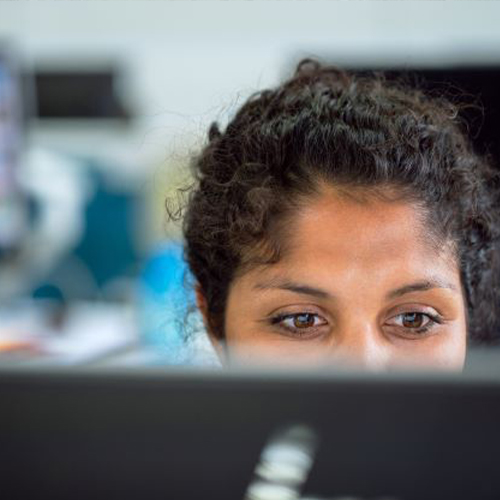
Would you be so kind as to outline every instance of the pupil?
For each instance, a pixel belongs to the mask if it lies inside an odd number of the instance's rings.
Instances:
[[[420,313],[408,313],[403,316],[403,324],[405,327],[416,328],[420,327],[422,325],[423,321],[422,314]]]
[[[298,328],[303,328],[310,327],[314,325],[314,315],[310,314],[300,314],[294,318],[294,326]]]

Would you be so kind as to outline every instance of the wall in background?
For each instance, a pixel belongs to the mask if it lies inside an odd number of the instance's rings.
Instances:
[[[82,66],[108,60],[122,60],[127,76],[125,89],[139,116],[154,126],[170,128],[167,136],[175,135],[177,130],[203,130],[207,122],[231,108],[252,91],[274,82],[288,70],[292,61],[303,55],[327,56],[340,64],[415,64],[440,65],[458,62],[483,62],[500,61],[500,4],[496,2],[470,1],[455,2],[385,1],[357,1],[309,2],[303,1],[237,2],[44,1],[2,2],[0,9],[0,36],[14,39],[29,65]]]

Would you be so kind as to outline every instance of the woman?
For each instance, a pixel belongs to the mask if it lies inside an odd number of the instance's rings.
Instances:
[[[209,130],[209,142],[193,161],[197,181],[191,193],[184,221],[185,257],[196,282],[196,298],[210,337],[223,361],[230,354],[246,362],[265,360],[331,364],[346,360],[372,370],[417,366],[461,370],[469,341],[494,342],[498,288],[499,176],[488,162],[473,152],[454,105],[442,99],[431,99],[418,90],[408,89],[377,76],[356,76],[311,60],[300,62],[293,77],[278,87],[254,94],[239,110],[223,132],[214,123]]]

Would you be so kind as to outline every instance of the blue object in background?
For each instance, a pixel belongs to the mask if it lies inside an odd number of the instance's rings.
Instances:
[[[132,277],[137,270],[139,260],[139,256],[135,246],[134,222],[138,208],[138,194],[131,191],[113,189],[107,185],[104,178],[89,160],[87,165],[89,177],[97,189],[85,209],[85,229],[82,239],[74,250],[74,254],[87,266],[98,286],[101,287],[112,280],[124,276]]]
[[[83,230],[77,232],[78,239],[68,232],[71,224],[61,228],[63,246],[55,244],[56,258],[52,258],[50,267],[35,274],[34,290],[47,285],[58,287],[67,303],[74,301],[127,301],[130,297],[131,288],[135,283],[142,255],[138,249],[137,221],[141,208],[141,194],[131,188],[115,187],[101,171],[103,167],[91,160],[81,157],[67,157],[60,155],[53,155],[55,159],[55,170],[60,169],[59,160],[65,167],[65,160],[71,166],[79,164],[78,175],[68,177],[83,201],[77,209],[71,204],[67,204],[70,211],[68,219]],[[43,219],[43,214],[55,210],[61,210],[61,205],[57,197],[48,190],[45,194],[34,200],[32,208],[32,226],[37,227]],[[53,158],[49,156],[49,164]],[[122,284],[128,283],[128,288]]]
[[[189,272],[187,265],[183,258],[183,249],[181,244],[177,242],[168,242],[153,253],[146,263],[140,277],[139,318],[142,339],[146,346],[153,347],[158,351],[159,359],[170,364],[184,364],[190,362],[187,346],[186,335],[189,307],[194,304],[194,291],[188,288],[186,282]]]

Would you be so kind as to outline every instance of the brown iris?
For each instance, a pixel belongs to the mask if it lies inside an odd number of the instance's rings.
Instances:
[[[407,313],[403,315],[403,321],[402,323],[404,327],[411,328],[418,328],[422,326],[423,324],[424,318],[422,313]]]
[[[315,318],[314,314],[307,313],[303,314],[299,314],[293,317],[293,323],[294,327],[299,328],[308,328],[314,326]]]

